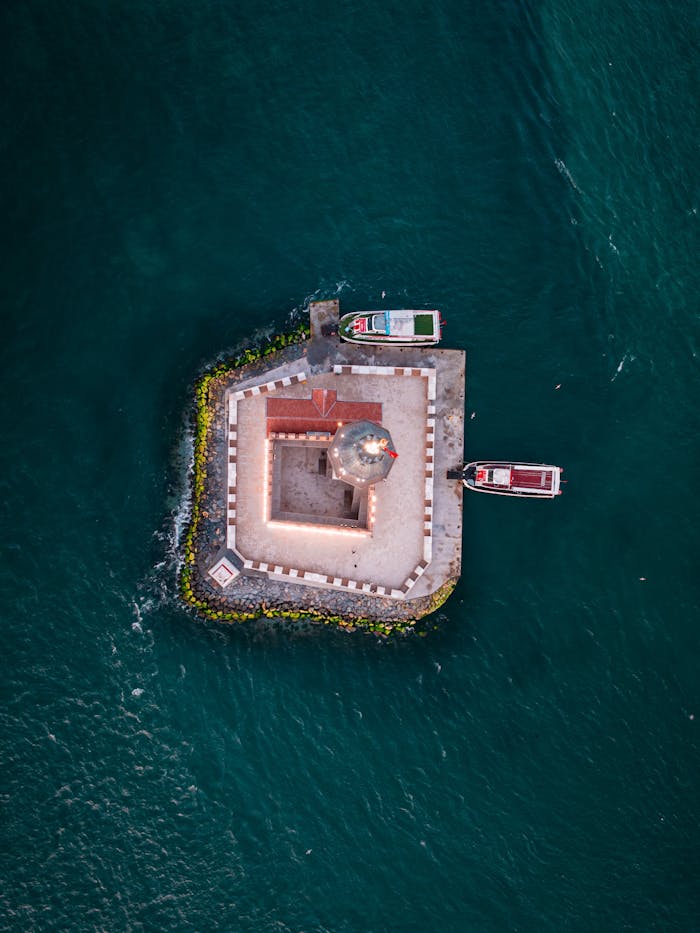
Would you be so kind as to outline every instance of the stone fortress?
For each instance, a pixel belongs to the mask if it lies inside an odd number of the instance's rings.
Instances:
[[[289,615],[291,610],[348,620],[413,621],[434,610],[453,588],[461,569],[463,484],[447,478],[447,471],[460,466],[463,460],[465,353],[459,350],[348,344],[337,338],[338,301],[310,305],[311,339],[251,374],[237,369],[219,379],[207,451],[207,477],[202,501],[204,518],[196,538],[195,583],[209,605],[245,612]]]

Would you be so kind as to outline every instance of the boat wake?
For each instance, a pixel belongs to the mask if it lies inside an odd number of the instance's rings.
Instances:
[[[557,158],[554,161],[555,166],[562,176],[568,181],[571,186],[577,193],[582,195],[583,193],[576,183],[563,160]]]
[[[619,363],[616,370],[611,379],[611,383],[615,381],[627,362],[633,362],[637,358],[633,355],[629,354],[625,354],[622,359]]]

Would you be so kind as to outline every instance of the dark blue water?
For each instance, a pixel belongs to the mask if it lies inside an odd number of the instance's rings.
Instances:
[[[700,928],[698,508],[699,23],[696,4],[464,3],[265,3],[10,2],[0,8],[0,205],[3,221],[0,602],[3,626],[1,661],[0,926],[7,930],[503,931],[695,930]],[[176,601],[174,547],[183,509],[192,381],[207,363],[261,329],[283,327],[310,297],[340,297],[346,310],[379,305],[382,290],[388,306],[438,306],[448,321],[446,344],[468,350],[468,456],[546,460],[565,465],[566,495],[552,504],[466,497],[463,579],[429,637],[383,642],[321,630],[303,633],[257,624],[222,630],[195,622]]]

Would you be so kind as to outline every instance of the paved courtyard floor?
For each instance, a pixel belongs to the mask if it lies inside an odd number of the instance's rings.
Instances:
[[[287,398],[308,398],[313,388],[334,388],[340,399],[350,401],[380,401],[383,407],[382,423],[390,432],[399,454],[388,477],[375,486],[375,521],[372,535],[317,526],[281,525],[267,520],[266,511],[267,484],[265,394],[238,401],[237,439],[237,517],[236,548],[243,557],[273,565],[290,566],[321,574],[374,583],[389,589],[401,587],[423,556],[424,523],[425,441],[427,405],[427,380],[419,377],[376,375],[335,374],[328,372],[310,375],[307,382],[285,388],[278,393]]]

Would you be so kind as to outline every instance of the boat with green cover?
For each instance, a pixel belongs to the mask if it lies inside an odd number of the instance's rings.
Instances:
[[[339,334],[342,339],[353,343],[404,346],[428,346],[437,344],[441,337],[441,330],[443,323],[438,310],[402,310],[366,311],[344,315],[339,321]]]

